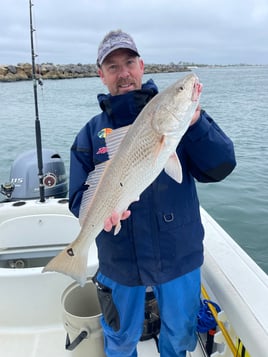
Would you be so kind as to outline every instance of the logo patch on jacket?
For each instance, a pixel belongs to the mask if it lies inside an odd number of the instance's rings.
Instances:
[[[97,154],[97,155],[100,154],[104,154],[108,152],[108,151],[107,147],[102,147],[98,149]]]
[[[99,134],[97,134],[100,139],[105,139],[111,132],[112,134],[113,129],[109,128],[105,128],[101,129],[98,133]],[[108,151],[107,147],[105,146],[101,147],[100,147],[97,152],[97,156],[99,154],[106,154]]]
[[[98,132],[98,136],[99,138],[103,138],[105,139],[113,130],[110,128],[104,128]]]

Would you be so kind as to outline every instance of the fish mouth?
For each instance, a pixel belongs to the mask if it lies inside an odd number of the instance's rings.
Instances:
[[[200,83],[198,79],[196,79],[193,87],[192,100],[193,101],[195,102],[198,101],[202,91],[203,87],[202,83]]]

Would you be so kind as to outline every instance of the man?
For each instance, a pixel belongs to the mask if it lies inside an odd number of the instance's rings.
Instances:
[[[99,261],[99,269],[96,279],[99,297],[103,313],[102,323],[105,342],[105,352],[108,357],[137,357],[136,347],[143,330],[145,290],[148,286],[152,287],[158,302],[161,319],[161,327],[159,341],[159,348],[161,357],[185,357],[187,350],[191,351],[195,349],[197,315],[200,303],[200,267],[203,262],[203,240],[204,232],[200,217],[199,204],[194,179],[203,182],[214,182],[224,179],[236,166],[233,144],[207,113],[198,107],[189,127],[176,150],[183,169],[183,181],[180,185],[168,177],[164,171],[158,177],[142,194],[139,201],[133,203],[121,218],[116,211],[104,222],[104,229],[96,239]],[[127,34],[119,30],[108,33],[99,45],[97,62],[99,76],[108,89],[109,95],[99,94],[98,99],[102,112],[87,123],[77,136],[71,149],[70,182],[70,209],[78,217],[83,194],[87,187],[86,182],[88,175],[94,175],[99,164],[109,159],[105,143],[105,137],[107,130],[114,130],[132,123],[142,109],[158,91],[152,79],[142,85],[144,65],[133,39]],[[113,226],[118,223],[119,219],[123,220],[120,232],[114,237]]]

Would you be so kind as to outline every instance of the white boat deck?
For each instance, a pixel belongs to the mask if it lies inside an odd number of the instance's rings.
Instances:
[[[61,325],[52,327],[50,327],[46,330],[36,330],[22,331],[14,329],[4,333],[0,333],[0,350],[1,356],[6,357],[69,357],[78,353],[65,350],[66,332]],[[148,341],[143,341],[138,344],[138,357],[159,357],[156,346],[155,341],[152,339]],[[188,354],[187,357],[198,357],[203,356],[200,346],[197,346],[196,351]],[[88,356],[93,357],[99,357],[94,355],[89,352]]]

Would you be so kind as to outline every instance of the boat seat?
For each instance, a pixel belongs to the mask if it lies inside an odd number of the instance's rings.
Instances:
[[[26,247],[51,246],[56,245],[63,245],[69,243],[75,239],[80,229],[80,227],[77,219],[73,216],[61,214],[36,214],[38,215],[22,216],[13,218],[6,220],[0,224],[1,237],[0,238],[0,250],[13,248]],[[62,236],[61,233],[61,226],[62,228]]]

